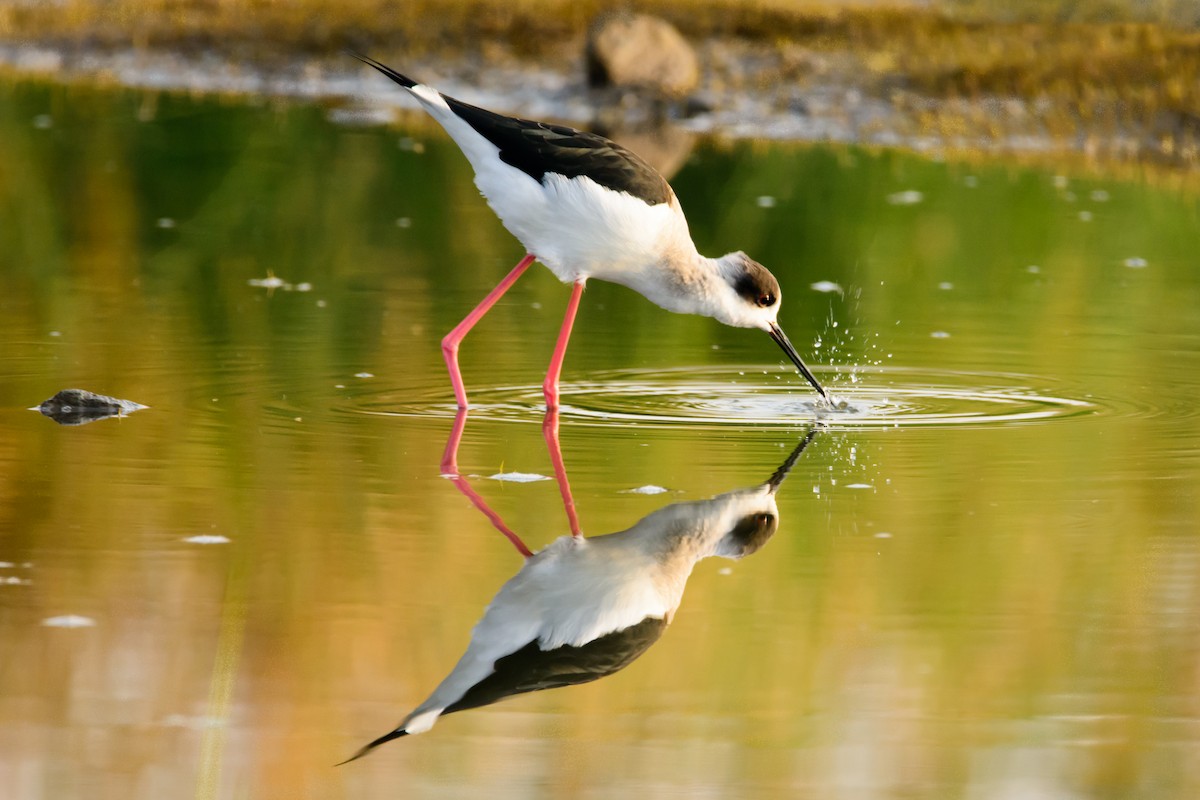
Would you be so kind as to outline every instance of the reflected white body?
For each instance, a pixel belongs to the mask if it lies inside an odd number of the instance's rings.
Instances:
[[[764,485],[723,494],[709,500],[675,504],[655,512],[625,531],[591,538],[564,536],[527,559],[521,570],[501,588],[474,629],[469,646],[459,662],[428,699],[416,709],[396,728],[414,734],[429,730],[443,711],[491,673],[496,661],[536,640],[541,650],[581,646],[607,634],[627,629],[650,617],[669,621],[678,607],[695,562],[709,556],[740,557],[741,548],[729,535],[742,518],[757,514],[778,515],[772,486]]]

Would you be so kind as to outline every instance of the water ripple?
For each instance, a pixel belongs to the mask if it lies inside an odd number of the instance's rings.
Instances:
[[[890,367],[856,370],[852,381],[843,369],[842,382],[828,384],[836,408],[826,408],[809,388],[790,373],[759,367],[709,367],[662,370],[623,370],[596,374],[589,380],[562,384],[562,419],[582,424],[605,425],[779,427],[795,427],[819,422],[837,428],[863,428],[929,426],[983,426],[1039,422],[1098,413],[1104,406],[1093,398],[1065,397],[1053,388],[1055,381],[1022,374],[923,370]],[[469,387],[473,419],[540,421],[544,406],[540,385]],[[434,399],[377,395],[355,397],[352,412],[405,416],[453,416],[448,387]]]

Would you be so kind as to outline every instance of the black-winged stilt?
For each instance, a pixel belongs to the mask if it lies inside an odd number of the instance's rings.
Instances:
[[[637,155],[598,135],[563,126],[500,115],[456,100],[401,74],[366,55],[352,54],[406,89],[458,144],[474,168],[476,185],[505,226],[524,246],[528,255],[441,342],[459,408],[469,406],[457,359],[461,340],[536,259],[573,289],[543,386],[547,407],[558,407],[558,382],[571,330],[586,281],[593,278],[625,285],[667,310],[709,316],[730,326],[765,329],[828,404],[829,397],[776,321],[782,296],[777,279],[764,267],[739,251],[714,259],[698,254],[678,200],[665,179]]]
[[[358,759],[385,742],[429,730],[442,715],[487,705],[514,695],[592,681],[625,668],[659,638],[674,616],[695,563],[711,555],[737,559],[757,551],[777,531],[779,515],[774,495],[801,454],[817,433],[813,428],[765,483],[702,500],[669,505],[647,516],[625,531],[593,537],[563,536],[534,554],[475,493],[468,495],[526,559],[520,571],[501,588],[474,629],[466,652],[434,692],[394,729],[361,748],[348,761]]]

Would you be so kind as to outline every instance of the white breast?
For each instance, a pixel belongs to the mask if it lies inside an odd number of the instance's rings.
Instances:
[[[569,283],[583,278],[595,278],[629,285],[632,275],[662,262],[667,253],[677,251],[681,242],[691,245],[686,222],[676,202],[650,205],[631,195],[605,188],[586,177],[569,178],[548,173],[540,183],[521,171],[500,162],[500,167],[477,172],[476,183],[506,227],[533,253],[562,280]]]

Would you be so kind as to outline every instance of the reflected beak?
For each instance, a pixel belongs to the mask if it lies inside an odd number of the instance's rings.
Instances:
[[[817,391],[826,402],[830,402],[829,395],[802,360],[794,347],[780,326],[772,322],[768,332],[771,337],[783,350],[788,357],[796,366],[801,373]]]
[[[818,427],[812,427],[789,455],[785,461],[768,480],[766,485],[769,489],[769,494],[775,494],[799,458],[818,433]]]

